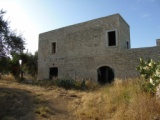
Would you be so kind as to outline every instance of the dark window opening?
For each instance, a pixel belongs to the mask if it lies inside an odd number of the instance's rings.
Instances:
[[[49,75],[50,77],[49,76],[50,79],[55,78],[59,77],[58,76],[58,68],[56,67],[52,67],[54,68],[50,68],[50,72]]]
[[[53,43],[52,44],[52,53],[56,53],[56,42],[55,42]]]
[[[115,31],[110,31],[112,32],[108,32],[108,46],[115,46],[116,44],[116,35]]]
[[[129,42],[127,40],[127,49],[129,49]]]
[[[100,67],[97,71],[98,75],[98,81],[100,84],[104,84],[111,83],[114,81],[114,72],[111,68],[107,66],[102,66],[104,67]]]

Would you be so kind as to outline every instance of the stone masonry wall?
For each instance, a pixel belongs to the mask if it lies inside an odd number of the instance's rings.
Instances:
[[[153,60],[158,61],[159,59],[160,51],[160,47],[153,47],[149,48],[140,48],[136,49],[124,50],[110,54],[106,55],[102,55],[102,54],[92,57],[75,57],[51,59],[47,59],[46,63],[43,63],[48,67],[43,71],[46,71],[47,76],[49,76],[49,70],[48,68],[53,67],[58,67],[59,73],[60,73],[59,76],[63,78],[72,78],[83,79],[83,78],[92,80],[97,81],[97,69],[102,66],[107,66],[111,67],[114,71],[115,75],[115,78],[124,78],[135,77],[139,76],[138,71],[137,73],[136,68],[139,64],[139,58],[141,57],[146,60],[150,58],[155,59]],[[54,62],[54,66],[53,64]]]
[[[47,57],[48,55],[52,55],[51,50],[51,45],[53,42],[57,42],[57,53],[52,57],[67,56],[87,56],[91,54],[95,56],[96,55],[105,51],[111,48],[125,48],[127,47],[120,43],[124,40],[122,39],[128,39],[130,42],[129,31],[129,27],[127,23],[125,23],[124,19],[123,21],[119,14],[118,14],[102,18],[71,26],[62,28],[44,33],[40,34],[39,37],[39,57]],[[116,30],[117,32],[117,38],[118,42],[116,46],[108,47],[106,46],[106,42],[108,42],[106,36],[106,31],[110,31],[111,30]],[[114,49],[112,49],[116,51],[118,50]],[[121,23],[120,25],[120,19]]]
[[[115,75],[115,78],[126,78],[139,76],[138,71],[137,73],[136,68],[139,64],[139,58],[141,57],[147,60],[147,59],[151,58],[157,61],[159,60],[160,51],[160,47],[154,47],[150,48],[143,48],[137,49],[125,50],[113,53],[106,56],[102,55],[100,55],[92,57],[78,57],[74,58],[74,57],[66,59],[64,62],[64,63],[68,63],[61,66],[63,67],[59,69],[63,69],[63,73],[61,75],[62,77],[69,78],[78,78],[82,79],[83,78],[91,79],[95,81],[97,81],[97,69],[102,66],[107,66],[111,67],[114,71]],[[56,63],[58,63],[59,61]],[[66,66],[64,67],[62,66]]]
[[[97,81],[97,69],[102,66],[109,66],[114,70],[115,78],[123,78],[134,77],[139,75],[136,70],[136,67],[139,63],[139,58],[141,57],[145,59],[152,58],[158,60],[160,53],[160,47],[143,48],[133,49],[126,49],[126,44],[127,40],[130,44],[130,37],[129,26],[119,14],[115,14],[110,16],[74,25],[43,33],[39,35],[39,43],[38,66],[38,79],[49,79],[49,69],[53,67],[58,67],[58,77],[63,78],[89,79]],[[106,46],[107,39],[106,35],[106,31],[110,31],[111,29],[116,31],[118,43],[114,46]],[[51,46],[53,42],[56,42],[57,47],[56,49],[56,53],[52,54]]]

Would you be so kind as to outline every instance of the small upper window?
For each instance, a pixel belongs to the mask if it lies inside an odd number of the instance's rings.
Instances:
[[[56,53],[56,42],[53,42],[52,45],[52,53]]]
[[[109,32],[108,33],[108,46],[115,46],[116,44],[116,32],[115,31],[111,31]]]

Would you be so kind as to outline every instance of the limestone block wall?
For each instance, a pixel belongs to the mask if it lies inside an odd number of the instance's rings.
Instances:
[[[120,25],[119,29],[119,33],[120,37],[119,35],[120,39],[119,37],[120,41],[121,39],[120,43],[119,43],[122,48],[126,49],[127,47],[127,41],[128,43],[128,49],[132,48],[131,47],[130,40],[130,28],[128,24],[127,25],[125,21],[121,16],[121,19],[119,19]]]
[[[135,77],[139,75],[136,70],[136,66],[139,65],[139,58],[141,57],[145,59],[151,58],[155,60],[159,60],[160,51],[160,47],[153,47],[147,48],[127,49],[127,41],[129,44],[129,48],[130,48],[130,34],[129,25],[125,21],[119,14],[115,14],[110,16],[74,25],[43,33],[39,35],[39,39],[38,70],[38,79],[49,79],[49,72],[50,68],[57,67],[58,69],[58,77],[63,78],[89,79],[94,80],[92,81],[97,81],[97,69],[103,66],[108,66],[113,69],[115,78],[122,78]],[[106,46],[107,39],[106,32],[116,30],[117,43],[116,46]],[[56,53],[52,54],[52,44],[54,41],[56,44]]]
[[[64,62],[68,64],[64,67],[62,65],[63,72],[62,77],[69,78],[76,78],[83,79],[83,78],[92,80],[97,81],[97,69],[101,67],[102,66],[108,66],[112,68],[114,70],[115,78],[126,78],[135,77],[139,76],[139,74],[136,70],[136,68],[139,64],[139,58],[141,57],[146,60],[150,58],[155,59],[153,60],[158,61],[159,59],[160,51],[160,47],[153,47],[149,48],[142,48],[136,49],[124,50],[110,54],[106,56],[105,54],[105,56],[101,54],[102,55],[91,57],[82,57],[70,58]],[[77,63],[79,64],[76,64]]]
[[[126,44],[123,42],[122,44],[122,41],[126,40],[130,41],[129,30],[129,26],[118,13],[110,16],[82,23],[79,24],[66,27],[55,30],[40,34],[39,37],[39,47],[40,57],[45,56],[51,55],[51,44],[54,42],[58,43],[57,44],[57,53],[52,57],[57,56],[78,56],[76,55],[83,56],[87,56],[91,54],[96,55],[105,51],[110,48],[105,44],[108,42],[106,37],[106,33],[107,31],[116,30],[117,44],[118,45],[110,47],[113,48],[117,47],[120,48],[126,48]]]
[[[156,41],[156,45],[159,46],[160,46],[160,39],[157,39]]]
[[[126,78],[135,77],[139,76],[139,74],[136,70],[136,68],[139,64],[139,58],[141,57],[146,60],[150,58],[154,59],[155,61],[159,61],[160,49],[160,47],[152,47],[148,48],[141,48],[126,50],[124,50],[112,53],[105,55],[101,54],[96,56],[80,57],[75,57],[57,58],[55,59],[47,57],[49,58],[45,59],[48,61],[46,62],[47,63],[43,62],[42,63],[45,67],[42,68],[45,70],[41,70],[45,73],[43,73],[46,77],[46,79],[49,75],[49,68],[52,67],[58,67],[59,74],[58,76],[62,78],[67,78],[86,79],[90,79],[96,81],[97,81],[97,69],[101,67],[102,66],[108,66],[112,68],[114,70],[115,78]],[[43,75],[42,78],[44,77]]]
[[[59,75],[63,75],[63,74],[65,70],[65,68],[67,69],[71,68],[67,65],[70,58],[75,57],[95,56],[99,54],[105,54],[106,51],[110,52],[115,51],[116,51],[121,47],[119,43],[120,43],[122,37],[119,29],[123,29],[123,25],[125,30],[129,30],[130,29],[125,26],[126,22],[122,20],[121,24],[125,24],[120,26],[120,19],[122,19],[120,15],[119,14],[115,14],[110,16],[82,23],[75,25],[70,26],[47,32],[39,35],[39,44],[38,65],[38,78],[41,79],[47,79],[49,75],[49,67],[52,67],[53,64],[58,67]],[[108,31],[109,30],[116,30],[118,45],[110,48],[106,46],[106,31]],[[56,53],[52,54],[52,43],[56,41]],[[67,66],[64,68],[63,66],[63,70],[61,69],[61,65]],[[79,62],[78,61],[75,65],[79,64]]]

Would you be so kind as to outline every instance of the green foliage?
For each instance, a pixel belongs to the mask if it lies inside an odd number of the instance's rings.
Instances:
[[[19,79],[20,77],[19,76],[21,71],[22,75],[24,71],[23,69],[23,65],[27,63],[28,61],[28,56],[24,53],[19,54],[15,53],[12,53],[12,58],[9,62],[9,68],[10,72],[15,78],[21,80]],[[19,60],[22,60],[22,63],[20,67]]]
[[[6,49],[4,45],[5,40],[7,39],[8,29],[9,29],[8,26],[8,22],[3,19],[3,14],[4,16],[5,12],[6,11],[0,10],[0,58],[5,56],[6,52],[5,49]]]
[[[36,77],[38,68],[38,62],[37,64],[38,56],[38,52],[34,52],[36,53],[34,55],[30,54],[26,54],[28,59],[26,63],[24,65],[24,71],[33,76],[34,77]]]
[[[16,77],[18,77],[19,71],[19,66],[16,60],[11,61],[9,57],[11,56],[15,58],[13,55],[15,54],[19,54],[19,55],[24,52],[22,51],[26,48],[24,47],[25,43],[24,38],[23,39],[22,35],[17,35],[16,31],[12,31],[9,26],[9,22],[5,20],[4,19],[4,15],[6,12],[2,10],[0,10],[0,72],[4,73],[8,73],[9,71],[10,70],[12,74]],[[11,71],[10,69],[11,67]]]
[[[81,81],[77,81],[72,79],[57,79],[53,80],[44,80],[34,81],[30,84],[34,85],[41,86],[46,88],[55,86],[67,89],[67,90],[69,89],[80,90],[84,90],[93,89],[92,86],[94,85],[89,84],[88,86],[87,83],[86,84],[85,80]],[[29,84],[31,83],[26,83]]]
[[[148,92],[152,94],[155,94],[156,92],[156,88],[152,83],[148,82],[143,82],[142,84],[141,82],[141,87],[143,91]]]
[[[21,56],[17,54],[13,54],[12,57],[12,58],[9,62],[9,70],[12,75],[17,79],[19,79],[20,69],[19,61],[20,57]]]
[[[8,57],[1,57],[0,60],[0,73],[7,74],[9,71],[9,64],[10,58]]]
[[[16,54],[18,53],[12,53],[12,59],[9,60],[9,70],[10,72],[15,78],[20,80],[19,77],[21,71],[21,73],[22,77],[24,72],[25,73],[30,74],[35,77],[37,73],[37,68],[38,66],[37,61],[38,57],[38,53],[36,51],[35,55],[30,54],[26,53]],[[20,67],[19,60],[22,60],[22,63]]]
[[[24,44],[25,46],[24,37],[23,39],[22,35],[17,35],[15,31],[10,30],[8,23],[9,22],[3,19],[4,15],[6,12],[2,10],[0,10],[0,58],[3,57],[4,57],[13,53],[20,53],[18,54],[23,53],[21,52],[25,49]]]
[[[157,64],[154,60],[150,59],[148,61],[144,61],[141,57],[140,59],[140,64],[137,68],[137,69],[140,73],[141,77],[143,77],[146,81],[142,84],[142,88],[146,91],[151,93],[155,93],[156,92],[156,88],[160,83],[160,64],[158,61]]]
[[[76,81],[71,79],[58,79],[54,81],[55,83],[55,85],[59,86],[57,87],[62,87],[66,89],[77,88]]]

